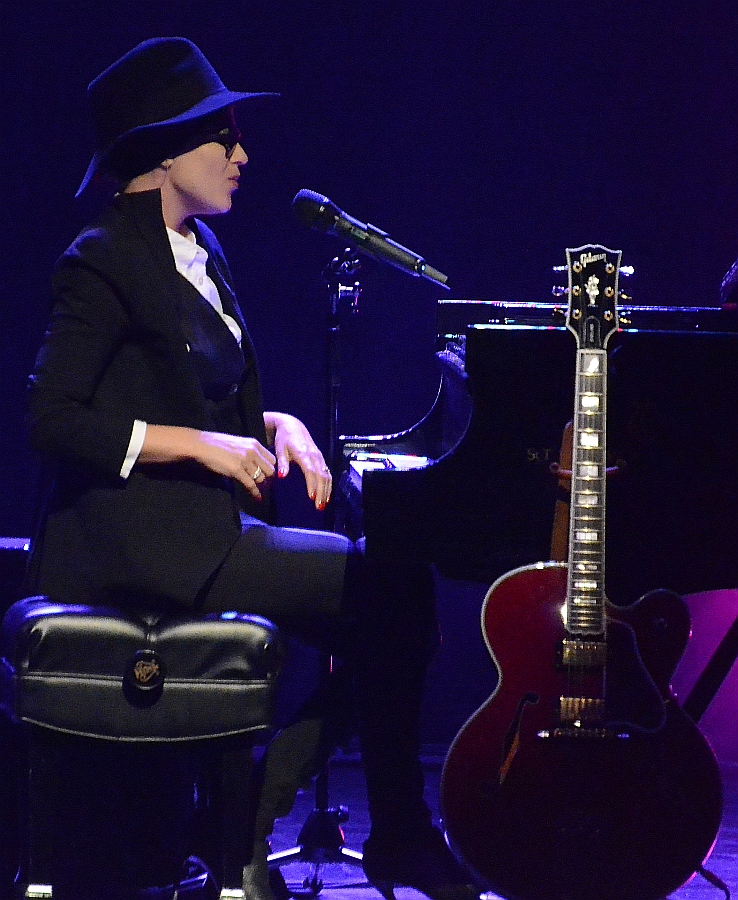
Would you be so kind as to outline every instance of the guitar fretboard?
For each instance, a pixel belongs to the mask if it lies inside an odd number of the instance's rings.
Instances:
[[[569,578],[566,609],[567,629],[572,634],[604,634],[605,615],[604,568],[606,453],[606,393],[607,357],[604,350],[580,349],[577,356],[576,386],[569,550]]]

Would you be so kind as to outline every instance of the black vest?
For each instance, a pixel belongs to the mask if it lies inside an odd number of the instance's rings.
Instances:
[[[211,429],[226,433],[239,434],[244,430],[236,408],[236,394],[244,374],[246,363],[243,351],[220,315],[186,278],[180,274],[182,330],[189,347],[190,358],[206,400]]]
[[[223,433],[251,436],[266,445],[260,394],[258,390],[245,392],[254,401],[247,409],[239,411],[238,389],[244,379],[250,380],[252,386],[258,385],[257,364],[252,342],[241,321],[242,336],[241,347],[220,315],[187,279],[180,275],[181,291],[180,309],[182,330],[189,347],[190,357],[206,401],[209,429]],[[238,483],[229,483],[229,487],[235,494],[239,507],[252,516],[274,523],[276,512],[269,484],[260,485],[263,501],[258,504]],[[224,299],[224,291],[217,278],[213,278],[226,312],[230,312],[228,298]]]

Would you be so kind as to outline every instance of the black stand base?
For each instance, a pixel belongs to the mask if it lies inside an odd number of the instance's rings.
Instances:
[[[345,839],[341,824],[347,821],[349,816],[347,807],[342,805],[331,807],[327,806],[327,773],[323,772],[316,778],[316,807],[309,815],[299,833],[296,846],[286,850],[270,854],[267,859],[271,869],[295,862],[304,862],[312,865],[312,873],[303,880],[303,888],[315,896],[321,892],[323,884],[320,874],[322,866],[327,864],[346,863],[362,866],[363,854],[345,847]]]

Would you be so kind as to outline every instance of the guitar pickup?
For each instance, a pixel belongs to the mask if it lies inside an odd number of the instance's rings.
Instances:
[[[559,663],[565,667],[575,667],[587,669],[603,668],[607,660],[607,644],[603,641],[588,641],[564,639],[561,644],[559,654]]]
[[[605,706],[605,699],[593,698],[567,697],[559,697],[559,717],[561,724],[577,726],[595,726],[600,725],[604,722]]]

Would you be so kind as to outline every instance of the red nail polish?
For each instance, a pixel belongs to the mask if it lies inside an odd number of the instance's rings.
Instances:
[[[318,492],[312,491],[309,496],[311,500],[315,500]]]
[[[322,500],[317,506],[318,511],[322,511],[326,508],[326,503]]]

